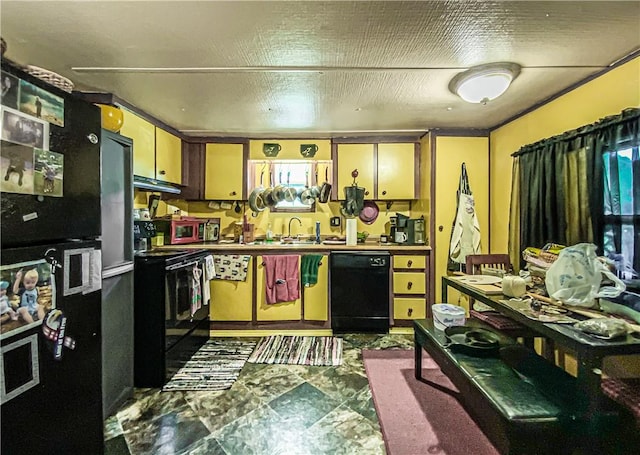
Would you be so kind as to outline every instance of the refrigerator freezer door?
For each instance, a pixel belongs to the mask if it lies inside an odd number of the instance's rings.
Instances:
[[[3,192],[0,208],[0,219],[1,241],[3,247],[13,247],[55,242],[70,239],[97,238],[100,234],[100,143],[94,139],[100,135],[101,116],[99,108],[18,71],[3,61],[2,69],[38,86],[64,100],[64,128],[49,123],[50,133],[49,150],[63,155],[64,162],[63,170],[58,172],[62,179],[62,197],[42,196]]]

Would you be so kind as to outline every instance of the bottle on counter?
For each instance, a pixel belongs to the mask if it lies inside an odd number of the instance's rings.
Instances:
[[[319,244],[321,243],[320,236],[320,221],[316,221],[315,226],[315,241],[318,245]]]
[[[265,239],[266,243],[272,243],[273,241],[273,233],[271,229],[271,223],[269,223],[268,226],[266,233]]]

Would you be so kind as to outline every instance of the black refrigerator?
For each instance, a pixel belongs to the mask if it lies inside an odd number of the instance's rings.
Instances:
[[[98,107],[28,75],[3,61],[1,78],[18,91],[2,99],[2,141],[0,151],[0,210],[1,234],[0,285],[2,309],[0,332],[1,359],[0,367],[1,452],[9,454],[41,454],[62,453],[103,454],[103,436],[101,374],[101,240],[100,111]]]

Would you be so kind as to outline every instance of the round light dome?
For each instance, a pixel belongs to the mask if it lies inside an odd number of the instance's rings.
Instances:
[[[466,101],[472,103],[485,103],[496,98],[504,93],[507,89],[512,81],[516,78],[520,71],[520,66],[513,63],[492,63],[494,64],[481,65],[470,69],[455,76],[451,81],[449,85],[450,91],[456,94]]]

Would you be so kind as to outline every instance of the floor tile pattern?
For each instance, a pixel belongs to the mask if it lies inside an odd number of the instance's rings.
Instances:
[[[229,390],[212,392],[162,392],[158,389],[136,389],[134,397],[105,422],[105,455],[112,455],[192,455],[294,455],[385,454],[384,445],[362,360],[362,349],[409,349],[413,347],[412,337],[408,335],[340,334],[343,339],[343,365],[336,367],[320,367],[292,365],[245,364],[238,379]]]

